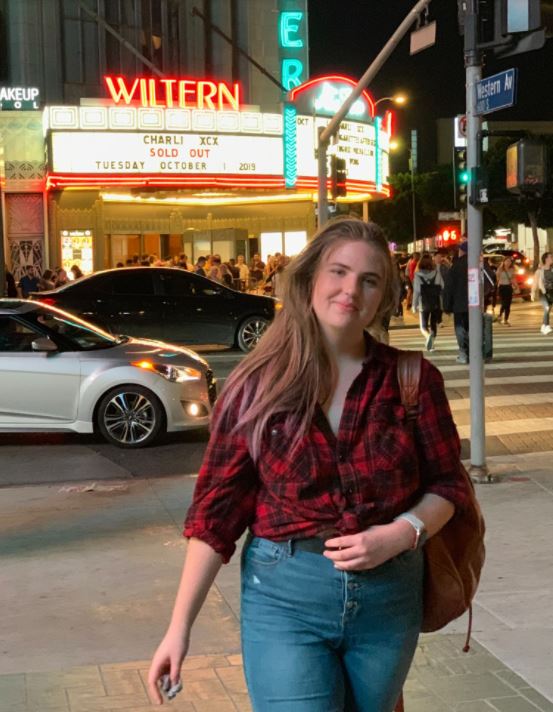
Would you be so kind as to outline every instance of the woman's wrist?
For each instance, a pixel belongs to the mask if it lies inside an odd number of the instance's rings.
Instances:
[[[416,533],[412,525],[406,519],[396,519],[389,526],[394,528],[394,531],[398,547],[398,554],[411,549],[412,549],[415,543],[416,537]]]

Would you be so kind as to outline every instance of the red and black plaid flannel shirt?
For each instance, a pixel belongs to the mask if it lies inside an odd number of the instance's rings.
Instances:
[[[236,541],[248,526],[254,535],[278,541],[310,537],[333,529],[342,535],[356,533],[376,524],[385,524],[414,505],[424,493],[436,493],[462,508],[466,501],[466,486],[460,474],[460,442],[445,393],[443,379],[437,368],[423,358],[419,399],[419,413],[413,433],[406,423],[397,378],[397,350],[368,339],[368,355],[361,371],[348,392],[337,438],[333,433],[322,409],[318,409],[310,430],[292,457],[282,418],[275,417],[264,440],[257,467],[251,459],[245,437],[232,431],[234,422],[223,423],[215,410],[210,438],[185,524],[184,535],[206,541],[227,562],[234,552]]]

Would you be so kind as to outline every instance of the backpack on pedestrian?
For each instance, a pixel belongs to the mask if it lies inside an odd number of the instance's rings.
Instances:
[[[430,312],[438,310],[441,308],[441,303],[440,299],[441,295],[441,286],[435,282],[437,276],[435,275],[427,280],[419,273],[419,278],[421,282],[420,291],[420,297],[422,310]]]

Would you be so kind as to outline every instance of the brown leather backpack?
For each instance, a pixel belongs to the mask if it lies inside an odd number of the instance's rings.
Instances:
[[[465,649],[468,650],[472,618],[471,604],[477,589],[485,557],[484,537],[485,525],[472,482],[465,468],[461,465],[462,476],[465,480],[469,496],[467,507],[457,511],[444,527],[427,541],[424,547],[425,563],[423,632],[432,632],[440,629],[469,610],[469,629]],[[421,352],[401,352],[398,361],[398,377],[403,405],[407,412],[407,419],[414,425],[418,410],[418,399],[422,356]]]

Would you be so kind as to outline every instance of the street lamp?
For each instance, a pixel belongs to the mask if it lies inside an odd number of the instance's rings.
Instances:
[[[379,103],[386,101],[391,101],[398,105],[403,105],[407,103],[407,97],[402,94],[398,94],[391,96],[383,97],[374,102],[375,110]]]

